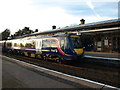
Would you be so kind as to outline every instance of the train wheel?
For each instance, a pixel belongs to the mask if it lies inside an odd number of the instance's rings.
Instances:
[[[31,53],[30,56],[31,57],[35,58],[35,54],[33,53]]]
[[[25,54],[23,55],[28,56],[28,53],[26,52],[23,53]]]
[[[64,62],[63,58],[59,58],[55,60],[57,63],[63,64]]]
[[[28,55],[28,57],[32,57],[31,53],[27,53]]]
[[[43,59],[43,56],[39,55],[40,54],[35,54],[35,58],[39,59]]]
[[[35,56],[36,60],[38,57],[38,55],[36,53]]]
[[[60,63],[62,62],[58,59],[54,60],[58,63]]]
[[[47,58],[46,54],[44,54],[42,55],[43,59],[43,60],[47,60]]]

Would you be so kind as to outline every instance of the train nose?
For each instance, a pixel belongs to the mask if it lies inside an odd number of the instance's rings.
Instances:
[[[83,48],[79,49],[75,49],[73,50],[77,53],[75,54],[82,54],[83,52]]]

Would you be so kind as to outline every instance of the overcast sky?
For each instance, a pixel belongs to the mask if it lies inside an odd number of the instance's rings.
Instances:
[[[0,32],[5,30],[7,28],[11,30],[12,32],[13,33],[19,30],[19,29],[23,29],[25,27],[31,27],[29,28],[33,30],[37,29],[40,31],[50,30],[52,29],[52,25],[56,25],[58,27],[56,28],[63,27],[73,25],[77,25],[80,23],[80,19],[84,18],[86,21],[86,23],[89,23],[101,21],[113,19],[117,19],[118,17],[118,0],[0,0]]]

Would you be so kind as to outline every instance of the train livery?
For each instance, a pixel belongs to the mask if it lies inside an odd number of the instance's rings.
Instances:
[[[16,39],[4,41],[1,41],[1,44],[4,51],[7,51],[17,53],[24,54],[26,56],[34,57],[38,57],[44,59],[62,60],[76,60],[83,57],[84,53],[84,51],[81,40],[81,36],[74,33],[71,33],[67,34],[63,34],[48,36],[43,36],[31,37],[27,37]]]

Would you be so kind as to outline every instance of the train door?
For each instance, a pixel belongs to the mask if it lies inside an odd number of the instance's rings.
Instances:
[[[36,40],[35,44],[36,42],[35,46],[36,48],[36,53],[38,54],[42,53],[42,49],[41,51],[42,45],[42,39],[38,40]]]

